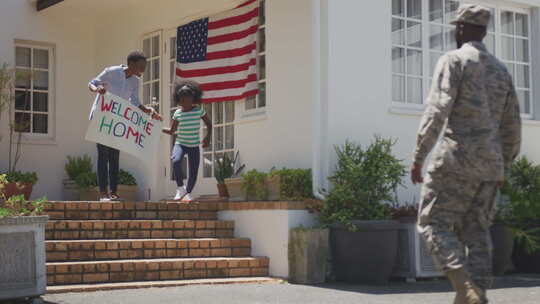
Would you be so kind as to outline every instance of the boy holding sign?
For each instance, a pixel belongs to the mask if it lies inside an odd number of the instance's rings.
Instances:
[[[153,119],[162,120],[161,116],[152,108],[141,104],[139,97],[139,81],[146,68],[146,58],[143,53],[135,51],[129,54],[127,58],[127,65],[112,66],[107,68],[89,83],[89,87],[90,91],[95,93],[104,94],[108,91],[113,94],[130,101],[130,103],[152,117]],[[100,201],[120,200],[117,194],[117,185],[119,166],[119,150],[97,143],[98,155],[98,180],[100,191]],[[96,100],[92,107],[89,118],[92,119],[93,114],[96,109],[98,104]],[[108,183],[110,190],[110,194],[108,193],[107,188]]]

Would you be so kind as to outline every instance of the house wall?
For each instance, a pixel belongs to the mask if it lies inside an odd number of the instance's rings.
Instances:
[[[61,180],[66,177],[63,168],[67,155],[89,154],[96,161],[95,144],[84,141],[87,124],[87,115],[94,96],[87,89],[87,82],[105,67],[124,63],[126,55],[134,49],[141,49],[141,41],[144,34],[160,30],[167,31],[209,13],[222,11],[244,2],[244,0],[199,2],[184,0],[165,0],[155,3],[150,1],[134,0],[121,5],[108,5],[106,10],[94,10],[95,6],[105,5],[107,1],[87,2],[63,2],[38,13],[30,1],[4,0],[0,12],[0,59],[14,65],[14,39],[32,40],[56,44],[55,77],[55,100],[56,104],[54,126],[56,130],[54,140],[39,144],[23,145],[23,157],[18,169],[36,171],[40,179],[34,190],[33,197],[45,195],[52,200],[61,200],[62,185]],[[254,117],[245,117],[242,109],[244,103],[238,102],[235,131],[236,149],[240,151],[242,162],[247,164],[248,169],[268,170],[272,167],[311,167],[311,114],[309,110],[311,102],[311,13],[309,0],[290,1],[282,0],[269,0],[267,4],[267,105],[265,114]],[[163,153],[158,157],[159,161],[142,162],[124,153],[120,156],[120,167],[131,171],[139,181],[141,199],[162,199],[171,194],[167,192],[167,184],[172,185],[164,175],[167,155],[166,146],[167,138],[163,136]],[[200,179],[195,194],[208,194],[217,192],[214,179]],[[7,117],[3,117],[1,132],[4,136],[0,149],[2,155],[7,155]],[[0,170],[7,170],[7,158],[0,158]],[[163,71],[166,62],[162,61],[162,79],[169,78]],[[162,95],[169,86],[162,84]]]
[[[309,168],[311,164],[311,75],[311,0],[288,1],[284,0],[269,0],[266,5],[267,15],[267,49],[266,53],[267,71],[267,105],[265,114],[254,117],[245,117],[241,109],[244,103],[238,102],[236,107],[235,148],[240,151],[241,161],[247,165],[247,169],[255,168],[266,171],[273,167]],[[139,1],[136,5],[98,23],[95,29],[96,33],[108,33],[96,35],[96,62],[94,74],[99,72],[103,67],[124,62],[126,54],[133,49],[140,49],[142,36],[146,33],[171,30],[189,20],[191,15],[208,8],[202,3],[198,4],[191,1],[165,0],[157,4],[147,1]],[[164,177],[167,153],[165,149],[160,156],[161,161],[145,164],[130,156],[123,154],[119,165],[123,168],[129,168],[136,176],[142,186],[140,190],[142,198],[161,199],[173,193],[167,193],[167,185],[173,183]],[[195,195],[218,193],[214,178],[204,179],[200,170],[198,184],[195,190]],[[162,147],[167,148],[166,139],[164,134]],[[169,87],[162,84],[162,94]],[[162,74],[162,79],[168,79],[168,75]],[[148,188],[152,189],[149,196]]]
[[[314,227],[318,225],[318,220],[316,216],[305,210],[250,210],[242,211],[233,210],[229,211],[220,211],[218,215],[219,220],[235,221],[235,237],[244,238],[249,238],[252,243],[252,256],[265,256],[270,258],[269,275],[273,277],[287,278],[289,275],[289,260],[288,253],[289,235],[290,229],[301,227]]]
[[[85,132],[89,106],[91,100],[86,86],[89,75],[93,74],[95,65],[94,58],[94,31],[91,25],[91,20],[84,18],[60,18],[51,11],[36,12],[35,5],[31,1],[11,0],[2,0],[0,6],[0,64],[6,62],[13,68],[15,61],[15,39],[49,43],[55,45],[54,86],[55,119],[52,127],[54,131],[54,138],[37,144],[29,138],[25,138],[26,144],[22,144],[22,157],[16,169],[24,171],[37,171],[39,182],[34,188],[33,197],[46,195],[50,199],[60,199],[61,189],[61,182],[65,175],[63,168],[67,155],[79,155],[95,149],[94,145],[83,140]],[[8,113],[4,112],[0,120],[0,171],[8,170]]]
[[[328,158],[323,159],[327,170],[332,171],[336,163],[336,156],[333,145],[343,144],[347,138],[367,146],[376,134],[397,139],[395,154],[409,166],[416,139],[416,134],[421,118],[421,111],[404,111],[392,107],[391,58],[391,30],[390,25],[391,1],[372,0],[368,1],[345,0],[337,1],[323,0],[322,20],[328,19],[327,35],[322,36],[322,45],[328,49],[328,54],[322,54],[321,59],[322,65],[328,68],[327,81],[321,81],[322,91],[327,90],[327,95],[322,94],[321,101],[327,108],[328,128],[322,132],[327,142],[323,147]],[[540,142],[536,139],[540,128],[539,121],[525,120],[523,126],[523,139],[522,152],[535,161],[540,163]],[[419,198],[419,187],[411,185],[408,175],[404,180],[406,188],[399,189],[399,200],[411,202]],[[540,86],[536,86],[534,100],[536,107],[540,105]],[[519,3],[540,6],[540,1],[515,1]],[[538,23],[532,22],[533,30],[537,38],[540,31]],[[536,51],[536,64],[535,68],[537,74],[540,67]],[[538,9],[533,9],[533,15],[538,13]],[[492,1],[498,4],[502,1]]]

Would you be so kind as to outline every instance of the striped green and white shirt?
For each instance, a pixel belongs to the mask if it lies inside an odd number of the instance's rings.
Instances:
[[[178,121],[178,125],[175,133],[176,135],[176,139],[175,143],[188,147],[198,147],[200,144],[200,135],[201,119],[206,113],[203,107],[193,107],[191,111],[185,112],[178,108],[173,115],[174,120]]]

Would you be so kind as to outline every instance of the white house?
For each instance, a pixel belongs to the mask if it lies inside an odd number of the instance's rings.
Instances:
[[[214,121],[214,140],[212,148],[204,151],[196,194],[211,194],[217,192],[212,174],[212,161],[222,153],[240,152],[242,162],[249,168],[268,170],[273,167],[313,168],[316,189],[328,187],[326,177],[332,172],[336,159],[333,147],[349,139],[368,145],[375,134],[398,139],[395,153],[409,163],[434,63],[443,52],[454,47],[449,20],[457,8],[459,1],[441,0],[268,0],[260,2],[264,12],[259,31],[259,72],[260,94],[254,99],[208,105]],[[8,161],[7,114],[32,123],[24,136],[23,153],[19,170],[38,172],[39,181],[33,193],[35,197],[44,195],[53,200],[60,200],[66,156],[89,154],[96,160],[96,144],[84,141],[88,114],[93,98],[86,84],[105,67],[122,63],[131,50],[140,49],[149,57],[148,72],[142,80],[141,95],[145,103],[159,102],[161,114],[168,118],[171,110],[170,86],[175,59],[176,28],[190,21],[235,7],[244,0],[165,0],[155,1],[133,0],[114,1],[100,0],[3,0],[0,4],[0,60],[23,70],[31,69],[36,73],[31,85],[33,105],[28,109],[17,107],[13,113],[4,113],[1,121],[0,170],[6,170]],[[540,162],[540,144],[534,136],[540,127],[540,0],[468,0],[484,4],[493,9],[494,16],[487,42],[488,46],[513,72],[522,104],[524,138],[523,153]],[[156,164],[146,163],[122,153],[120,167],[133,172],[140,184],[140,199],[160,200],[171,195],[175,187],[171,177],[169,154],[171,140],[163,134],[161,154]],[[419,190],[407,183],[407,189],[400,189],[400,200],[412,201]]]

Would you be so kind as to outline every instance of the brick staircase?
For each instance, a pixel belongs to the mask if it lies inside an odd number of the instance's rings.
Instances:
[[[268,276],[269,259],[265,257],[251,257],[251,240],[234,237],[234,222],[217,220],[217,204],[209,203],[184,204],[160,202],[117,202],[111,203],[89,202],[53,202],[46,213],[51,217],[46,227],[47,286],[72,286],[76,284],[109,284],[113,283],[224,278],[242,278],[256,277],[260,278]]]

